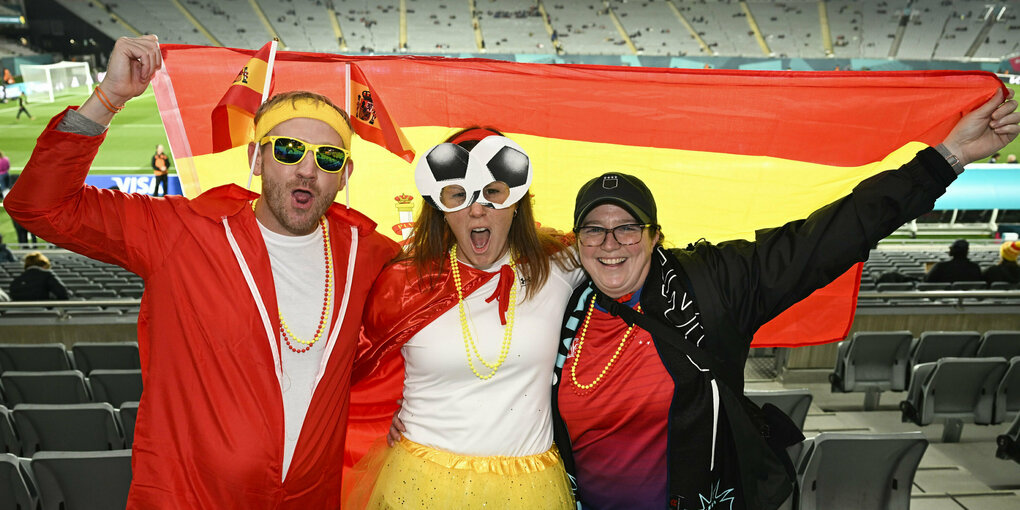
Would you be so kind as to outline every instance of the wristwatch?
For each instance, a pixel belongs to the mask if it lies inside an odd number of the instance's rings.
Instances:
[[[951,152],[944,144],[938,144],[935,148],[946,160],[950,164],[957,175],[959,175],[965,170],[964,166],[956,155]]]

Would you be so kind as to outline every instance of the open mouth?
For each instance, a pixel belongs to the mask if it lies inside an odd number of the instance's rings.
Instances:
[[[298,207],[304,208],[309,206],[313,199],[312,193],[306,190],[302,189],[298,189],[293,191],[292,192],[292,197],[294,204]]]
[[[605,265],[603,266],[617,267],[623,264],[627,259],[626,257],[617,257],[615,258],[597,258],[600,264]]]
[[[472,247],[476,253],[483,253],[486,249],[489,242],[491,234],[489,228],[475,228],[470,231],[470,236]]]

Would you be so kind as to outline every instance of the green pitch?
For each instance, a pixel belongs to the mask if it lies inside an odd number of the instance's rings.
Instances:
[[[128,102],[124,110],[115,116],[106,140],[99,150],[91,172],[98,174],[142,174],[147,175],[151,173],[151,159],[157,144],[163,144],[170,152],[151,87],[145,94]],[[20,119],[14,119],[18,108],[16,101],[0,105],[0,151],[10,158],[13,173],[19,173],[31,155],[37,138],[52,117],[61,112],[68,105],[80,105],[86,98],[87,94],[58,96],[54,103],[33,103],[26,106],[35,119],[31,121],[23,115]],[[0,233],[6,243],[17,243],[17,237],[9,218],[5,212],[0,212]]]

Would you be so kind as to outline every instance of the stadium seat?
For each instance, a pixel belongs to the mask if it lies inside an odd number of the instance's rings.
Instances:
[[[125,402],[120,405],[119,413],[125,440],[125,448],[131,448],[133,444],[134,428],[137,416],[139,402]]]
[[[954,332],[950,331],[923,332],[916,343],[912,345],[911,354],[911,367],[924,363],[933,362],[945,357],[970,357],[975,355],[981,336],[978,332],[970,331]]]
[[[887,332],[858,332],[850,339],[839,343],[835,369],[830,378],[831,392],[865,392],[864,410],[873,410],[878,407],[881,391],[903,391],[907,386],[909,350],[912,339],[912,332],[904,330]]]
[[[950,285],[950,290],[962,290],[966,291],[973,290],[988,290],[988,284],[983,281],[958,281],[954,282]]]
[[[140,370],[140,364],[138,346],[137,342],[103,342],[101,343],[77,343],[73,345],[71,350],[76,368],[88,376],[94,369],[121,370]]]
[[[141,370],[94,370],[89,377],[89,382],[95,402],[106,402],[116,407],[120,407],[123,402],[140,400],[143,391]]]
[[[878,292],[909,292],[915,290],[914,283],[912,282],[887,282],[883,283],[879,283],[875,286]]]
[[[1020,356],[1020,331],[987,331],[984,334],[977,350],[976,357],[1002,357],[1008,360],[1016,356]]]
[[[123,449],[124,439],[117,422],[113,407],[106,403],[87,403],[89,404],[45,405],[21,404],[15,407],[12,413],[14,424],[22,443],[22,455],[30,456],[39,451],[93,451]]]
[[[995,400],[993,424],[998,424],[1006,422],[1011,419],[1020,412],[1020,355],[1010,359],[1008,367],[1005,374],[999,384],[995,394]]]
[[[23,403],[40,404],[66,404],[87,403],[91,401],[82,372],[75,370],[64,370],[47,372],[5,372],[0,377],[8,405],[12,406]]]
[[[75,291],[75,296],[87,299],[114,299],[118,297],[116,291],[105,289],[84,289]]]
[[[910,508],[910,495],[915,473],[929,442],[920,431],[911,432],[889,434],[823,433],[805,442],[805,451],[798,473],[800,510],[843,509],[892,510]]]
[[[92,510],[125,508],[131,480],[131,450],[115,450],[94,452],[38,452],[32,458],[30,466],[38,486],[41,510],[65,510],[77,509]]]
[[[21,455],[21,450],[20,441],[15,431],[13,421],[10,415],[11,411],[5,406],[0,405],[0,448],[2,448],[2,453],[10,453],[16,455]]]
[[[941,282],[918,282],[916,290],[921,291],[942,291],[949,290],[950,284]]]
[[[1018,413],[1011,425],[1004,434],[997,436],[996,441],[997,445],[996,456],[1001,459],[1012,460],[1020,464],[1020,413]]]
[[[20,459],[15,455],[8,453],[2,453],[0,457],[0,502],[0,510],[35,510],[37,502],[33,494],[35,489],[30,488],[30,480],[22,468]]]
[[[46,344],[0,344],[0,373],[8,371],[44,371],[67,370],[71,368],[67,352],[63,344],[57,343],[50,343]]]
[[[769,402],[781,410],[796,424],[799,429],[803,430],[804,422],[812,401],[812,396],[809,389],[779,390],[745,390],[745,395],[759,406]]]
[[[935,362],[916,365],[908,391],[907,399],[900,403],[902,422],[912,422],[920,426],[928,425],[939,419],[945,422],[942,438],[943,442],[959,442],[964,420],[978,424],[987,425],[993,423],[995,392],[1007,368],[1007,361],[1002,358],[943,358]]]

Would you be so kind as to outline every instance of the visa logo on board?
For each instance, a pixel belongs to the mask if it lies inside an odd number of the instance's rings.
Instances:
[[[120,177],[112,177],[112,179],[121,192],[151,194],[155,186],[155,181],[154,177],[148,176],[124,176]]]

